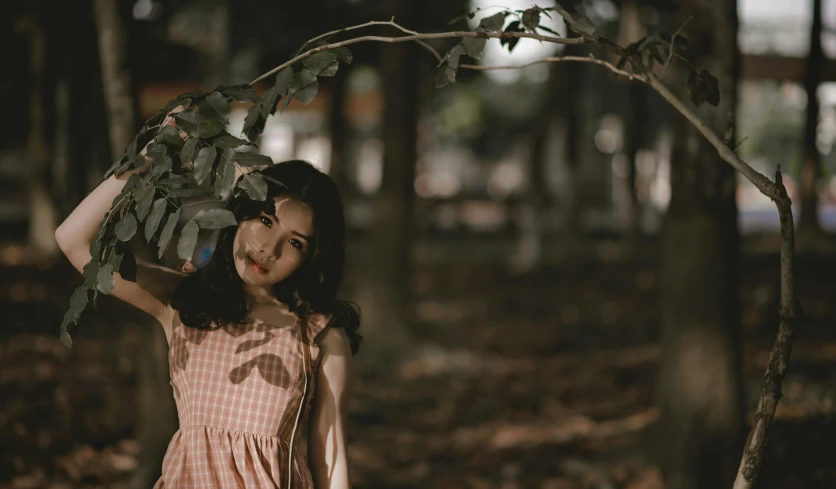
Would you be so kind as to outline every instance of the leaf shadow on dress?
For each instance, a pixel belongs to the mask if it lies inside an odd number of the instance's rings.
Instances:
[[[171,335],[169,351],[171,368],[176,371],[185,369],[190,356],[188,346],[189,343],[200,345],[205,338],[208,330],[184,326],[176,331]]]
[[[230,381],[234,384],[239,384],[246,380],[253,370],[257,370],[263,380],[268,383],[277,387],[290,388],[290,375],[279,356],[271,353],[263,353],[253,358],[232,370],[229,375]]]

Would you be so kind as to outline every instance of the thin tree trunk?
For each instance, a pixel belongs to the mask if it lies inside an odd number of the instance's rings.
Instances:
[[[134,136],[134,125],[135,117],[130,85],[130,75],[125,66],[125,46],[124,31],[120,17],[116,0],[94,0],[94,12],[98,33],[98,43],[105,103],[107,115],[111,157],[114,160],[120,156]]]
[[[138,437],[140,446],[139,465],[131,481],[131,487],[138,489],[151,487],[160,475],[163,458],[169,442],[177,427],[177,414],[169,379],[167,343],[162,328],[153,320],[149,319],[143,327],[146,354],[141,356],[138,367],[139,383],[139,418],[137,424]],[[117,159],[134,136],[135,130],[135,118],[129,72],[126,67],[124,31],[116,0],[94,0],[94,12],[98,34],[98,42],[111,154],[111,159]]]
[[[345,165],[349,135],[349,130],[345,107],[349,66],[342,65],[333,80],[329,124],[329,130],[331,142],[331,150],[329,174],[334,181],[344,200],[348,195],[348,182]]]
[[[804,134],[804,142],[800,184],[800,213],[798,225],[798,239],[813,238],[819,234],[821,229],[818,217],[818,200],[817,185],[820,172],[821,160],[816,143],[820,104],[817,95],[817,90],[821,81],[824,58],[821,42],[822,20],[822,0],[813,0],[813,15],[810,38],[810,49],[806,64],[805,83],[805,90],[807,94],[807,107]]]
[[[646,113],[644,100],[646,91],[644,87],[636,83],[628,83],[626,87],[627,96],[624,110],[622,138],[624,143],[622,149],[627,161],[627,175],[626,182],[630,207],[627,234],[632,237],[636,237],[640,229],[639,224],[640,212],[636,183],[636,155],[641,146],[644,125],[640,118],[640,114]],[[639,18],[637,0],[622,0],[621,5],[621,19],[619,35],[619,44],[625,46],[645,36],[645,30]]]
[[[38,251],[47,256],[57,254],[58,248],[54,236],[57,225],[57,212],[48,190],[47,175],[51,153],[46,134],[46,106],[44,98],[45,80],[46,38],[38,15],[33,15],[30,27],[30,82],[28,152],[29,160],[29,182],[30,200],[29,241]]]
[[[545,214],[552,203],[551,193],[547,183],[546,169],[549,140],[554,122],[554,113],[563,110],[558,106],[565,90],[565,80],[560,65],[556,63],[550,66],[550,74],[545,99],[538,112],[532,120],[532,133],[528,172],[528,188],[520,204],[521,215],[517,249],[511,259],[510,265],[514,272],[520,274],[529,272],[537,268],[541,263],[543,254],[543,237]]]
[[[733,481],[742,445],[744,412],[740,368],[740,310],[738,297],[739,237],[735,196],[736,176],[732,167],[724,163],[691,124],[676,114],[675,138],[671,161],[671,200],[663,224],[660,275],[662,353],[658,394],[661,414],[659,423],[661,462],[667,489],[695,489],[729,487]],[[703,106],[697,112],[716,133],[724,134],[735,110],[738,58],[736,46],[737,23],[736,2],[732,0],[684,0],[679,15],[679,24],[689,15],[694,16],[684,32],[697,58],[697,66],[704,66],[719,79],[721,103],[719,107]],[[671,86],[685,87],[684,70],[679,64],[678,79]]]
[[[416,46],[385,45],[380,48],[380,62],[384,100],[384,112],[382,122],[382,137],[384,146],[382,182],[374,206],[374,222],[370,238],[377,251],[364,284],[367,288],[364,303],[366,338],[370,344],[377,343],[372,349],[393,352],[404,346],[406,334],[410,253],[413,234],[414,180],[417,154],[418,82],[418,63]],[[390,3],[391,14],[398,18],[413,18],[410,14],[414,4],[405,0]]]

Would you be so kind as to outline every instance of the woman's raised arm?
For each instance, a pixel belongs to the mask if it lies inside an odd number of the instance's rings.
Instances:
[[[84,266],[91,260],[90,245],[97,237],[101,220],[110,209],[112,202],[121,192],[131,172],[127,172],[119,177],[112,176],[100,184],[81,202],[58,228],[55,234],[56,240],[60,248],[77,270],[82,271]],[[111,292],[114,296],[131,304],[156,318],[165,326],[168,334],[170,322],[169,298],[180,277],[161,270],[138,266],[135,283],[122,279],[117,273],[114,277],[115,285]]]

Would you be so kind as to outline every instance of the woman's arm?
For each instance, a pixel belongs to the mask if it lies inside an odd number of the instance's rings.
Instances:
[[[330,327],[322,334],[321,347],[321,360],[318,370],[309,430],[308,459],[316,489],[349,489],[349,474],[346,450],[345,433],[351,353],[350,344],[346,333],[342,328]]]
[[[133,170],[116,177],[112,176],[100,184],[81,202],[58,228],[55,235],[59,247],[77,270],[82,271],[84,266],[91,260],[90,245],[97,237],[101,220],[110,209],[114,199],[120,194]],[[168,306],[170,295],[179,281],[176,275],[148,267],[138,266],[136,273],[136,283],[122,279],[118,273],[114,274],[115,285],[110,294],[129,303],[159,320],[169,334],[172,313]],[[169,124],[174,121],[168,116],[163,124]],[[141,173],[147,171],[147,167],[137,171]],[[140,154],[145,154],[145,147]]]

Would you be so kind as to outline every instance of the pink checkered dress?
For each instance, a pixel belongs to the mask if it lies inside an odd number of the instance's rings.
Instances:
[[[305,453],[299,445],[310,407],[319,357],[319,348],[313,339],[325,328],[329,317],[317,314],[306,321],[299,318],[292,327],[280,327],[258,322],[209,330],[200,330],[180,325],[174,328],[169,343],[169,362],[180,427],[171,440],[163,462],[162,475],[153,489],[267,488],[312,489],[313,484]]]

